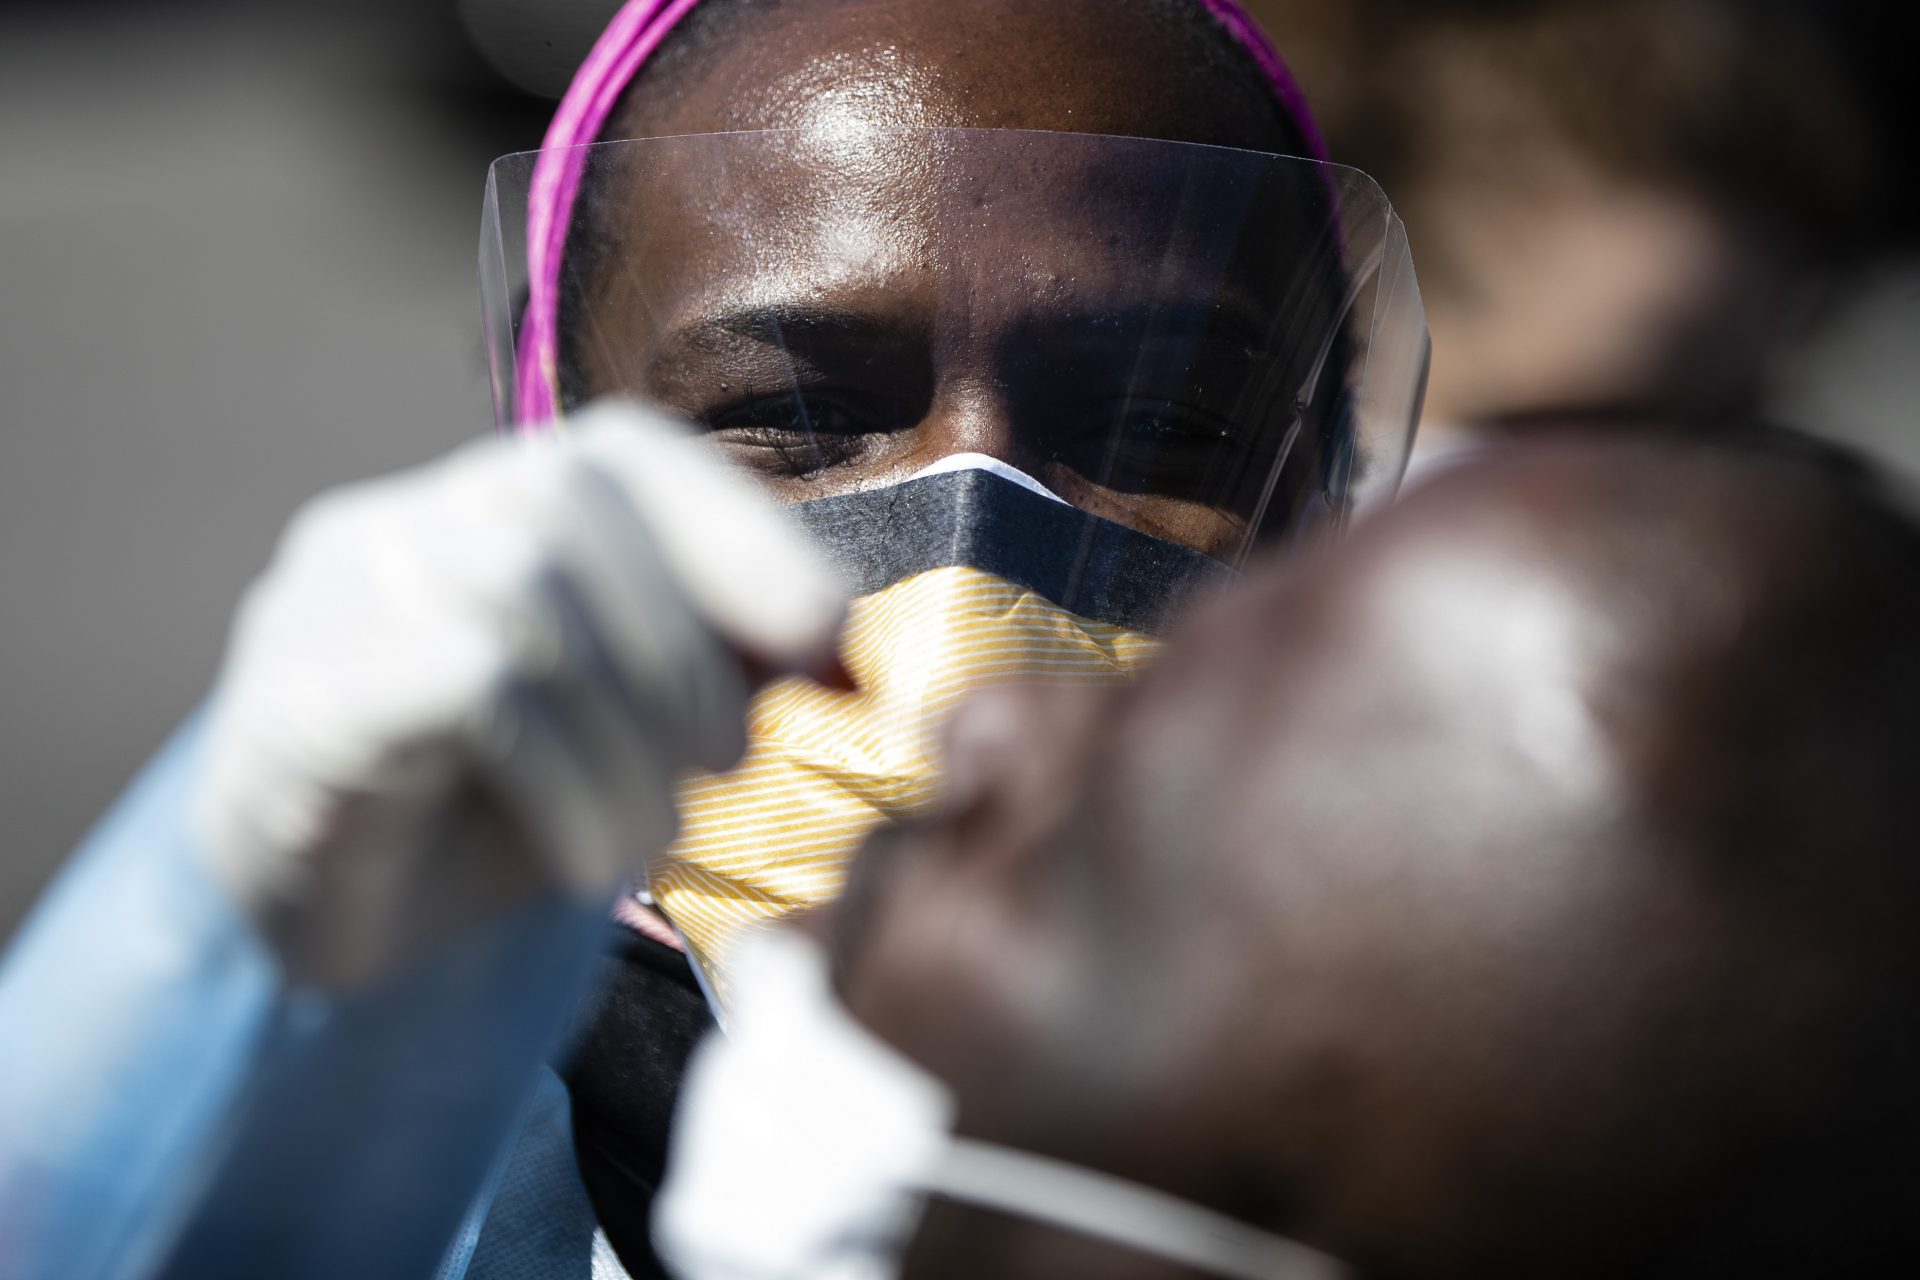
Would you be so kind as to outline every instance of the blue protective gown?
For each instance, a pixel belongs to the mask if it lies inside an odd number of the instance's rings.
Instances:
[[[544,1063],[591,974],[604,929],[605,912],[556,898],[532,904],[447,948],[381,988],[338,999],[290,987],[247,921],[200,867],[186,817],[201,736],[196,721],[179,732],[84,843],[0,959],[0,1275],[12,1280],[146,1280],[150,1277],[403,1277],[407,1280],[600,1280],[621,1274],[597,1229],[573,1160],[565,1091]]]

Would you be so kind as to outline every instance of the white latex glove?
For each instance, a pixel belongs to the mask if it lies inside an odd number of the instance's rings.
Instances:
[[[676,825],[669,788],[686,767],[728,767],[743,751],[748,671],[831,671],[845,590],[779,510],[682,427],[626,404],[590,409],[559,435],[477,443],[423,469],[325,494],[294,519],[272,564],[242,604],[212,706],[196,821],[210,868],[279,945],[295,975],[339,984],[375,976],[449,929],[556,882],[579,895],[608,897],[670,841]]]

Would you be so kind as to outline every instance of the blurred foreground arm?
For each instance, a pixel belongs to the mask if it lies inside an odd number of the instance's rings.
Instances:
[[[758,494],[674,427],[625,408],[592,412],[561,438],[476,445],[421,471],[337,492],[303,513],[241,611],[228,659],[204,723],[184,733],[94,836],[16,942],[0,974],[0,1265],[7,1276],[428,1275],[479,1184],[590,966],[608,900],[672,836],[671,780],[686,766],[726,766],[742,749],[747,659],[762,670],[825,668],[844,606],[837,584]]]

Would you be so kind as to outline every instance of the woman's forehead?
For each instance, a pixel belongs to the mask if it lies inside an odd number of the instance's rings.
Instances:
[[[1316,193],[1295,189],[1314,176],[1255,156],[1123,139],[1004,131],[875,129],[827,116],[817,128],[640,141],[609,148],[592,218],[608,249],[588,298],[591,311],[624,318],[628,342],[648,343],[691,323],[728,315],[858,314],[898,331],[964,315],[969,327],[1031,321],[1085,322],[1142,309],[1208,308],[1271,315],[1291,277],[1283,259],[1310,247],[1302,217]]]
[[[713,12],[704,23],[699,9],[681,50],[670,40],[658,62],[642,71],[606,138],[818,126],[829,120],[879,126],[1040,129],[1194,141],[1264,150],[1292,150],[1290,131],[1250,62],[1221,56],[1221,39],[1200,6],[1129,0],[800,0],[751,8],[735,0],[708,0]]]
[[[1209,143],[1261,151],[1297,151],[1297,140],[1256,67],[1226,46],[1200,4],[1136,0],[794,0],[768,5],[708,0],[641,73],[604,138],[655,139],[639,169],[593,185],[601,209],[585,211],[610,254],[579,257],[588,311],[631,353],[726,314],[764,315],[822,302],[826,311],[859,313],[898,334],[965,296],[967,323],[1039,309],[1060,315],[1123,306],[1145,263],[1155,262],[1162,297],[1199,301],[1216,292],[1232,237],[1186,235],[1184,249],[1166,227],[1165,176],[1096,150],[1079,162],[1049,155],[1044,177],[1016,159],[933,155],[915,129],[1018,130]],[[803,142],[779,154],[657,141],[775,131]]]

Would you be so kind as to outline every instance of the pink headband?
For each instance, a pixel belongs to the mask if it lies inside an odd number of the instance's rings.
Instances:
[[[530,289],[518,347],[516,421],[523,430],[545,423],[558,415],[558,306],[562,255],[588,156],[582,147],[597,141],[621,94],[677,24],[700,0],[626,0],[579,68],[548,129],[531,179],[527,228]],[[1275,48],[1236,0],[1195,0],[1251,57],[1284,111],[1303,136],[1313,159],[1327,161],[1325,142],[1301,90]]]

